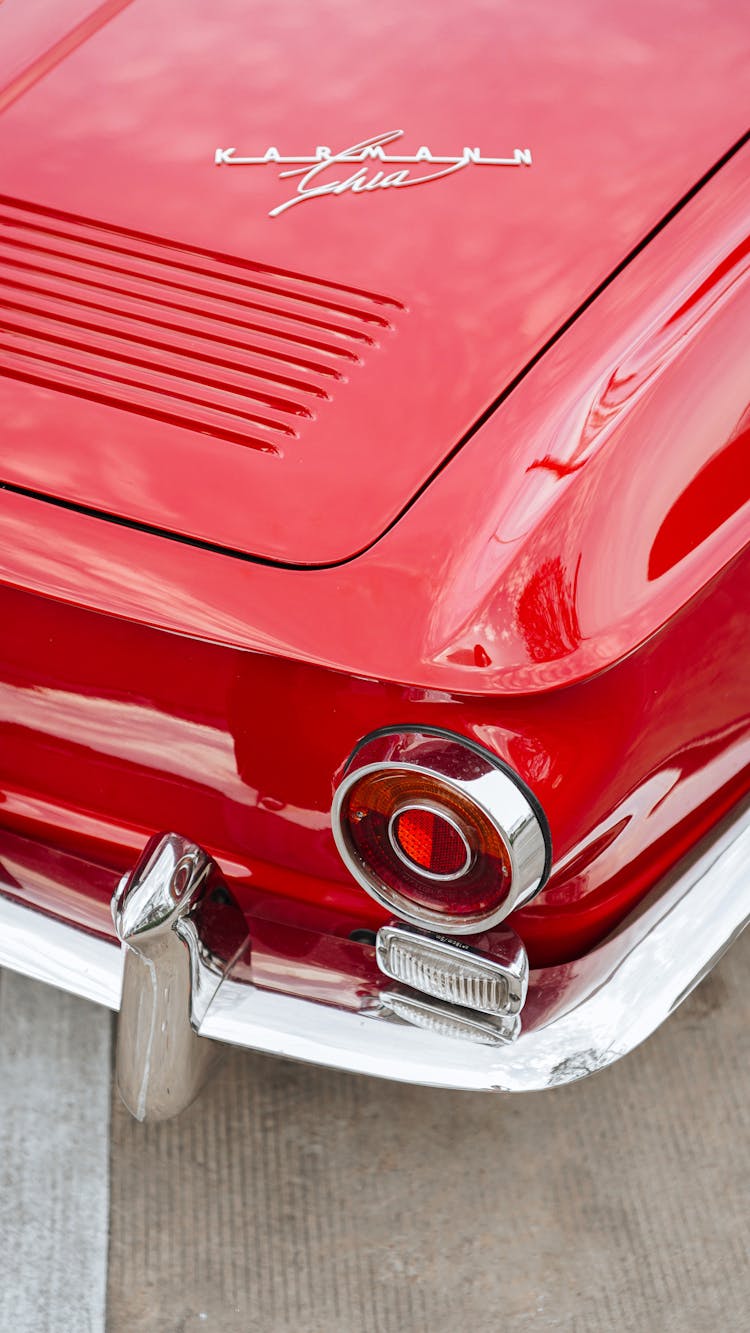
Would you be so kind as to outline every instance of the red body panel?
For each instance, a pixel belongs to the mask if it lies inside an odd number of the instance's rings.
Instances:
[[[576,321],[386,535],[361,557],[338,568],[297,571],[280,569],[121,528],[6,494],[1,539],[7,579],[53,596],[180,632],[364,675],[460,693],[519,693],[567,685],[618,660],[665,623],[741,549],[748,537],[749,455],[743,443],[749,397],[747,355],[750,308],[747,247],[750,149],[744,148],[677,216]]]
[[[5,205],[4,257],[19,256],[17,218],[38,217],[62,269],[42,300],[6,287],[0,371],[0,475],[15,488],[0,494],[0,826],[123,870],[155,829],[175,828],[217,855],[248,911],[335,935],[383,918],[339,864],[329,825],[334,777],[361,736],[381,725],[439,725],[482,741],[512,765],[545,806],[556,858],[549,886],[515,921],[536,964],[572,958],[602,937],[748,784],[748,373],[750,286],[747,281],[748,149],[738,151],[588,305],[448,462],[449,452],[562,324],[730,146],[742,128],[732,99],[719,95],[746,68],[745,27],[734,6],[713,7],[691,32],[678,10],[582,4],[574,12],[519,10],[507,24],[487,9],[438,11],[396,25],[395,10],[354,11],[309,53],[316,11],[280,6],[254,17],[247,49],[237,39],[247,11],[117,5],[64,10],[84,25],[65,45],[61,6],[36,54],[28,33],[0,47],[0,150],[5,194],[39,205],[40,215]],[[270,454],[220,436],[221,386],[201,384],[202,431],[159,418],[165,399],[130,355],[138,411],[80,394],[82,360],[114,349],[103,329],[72,333],[51,369],[33,379],[27,358],[49,348],[76,253],[91,261],[90,233],[54,210],[102,220],[122,271],[123,228],[173,239],[180,263],[202,246],[213,283],[226,255],[306,278],[273,278],[299,309],[316,278],[346,286],[347,317],[387,310],[394,329],[293,437]],[[314,142],[347,143],[401,121],[437,152],[478,140],[486,152],[531,145],[536,165],[523,171],[478,168],[418,189],[311,200],[272,220],[266,213],[282,196],[275,171],[210,166],[216,145],[303,152]],[[29,890],[44,908],[109,931],[108,904],[95,892],[61,891],[42,867]],[[76,511],[72,501],[125,517],[125,525]],[[154,40],[153,13],[172,19],[169,35]],[[276,565],[215,549],[222,544],[271,558]],[[451,97],[440,81],[450,51]]]
[[[395,723],[441,725],[480,740],[510,763],[539,797],[550,819],[556,867],[547,889],[515,919],[534,962],[556,962],[580,952],[611,928],[663,870],[745,789],[750,744],[746,660],[748,562],[737,561],[670,628],[609,672],[564,691],[517,699],[471,698],[347,677],[314,667],[193,641],[8,590],[4,598],[3,621],[13,626],[2,654],[2,824],[119,868],[127,868],[153,829],[178,827],[218,856],[244,904],[256,913],[259,892],[325,908],[353,926],[380,923],[382,912],[344,872],[332,841],[329,811],[334,776],[363,733]],[[108,903],[56,902],[54,894],[44,904],[108,929]]]
[[[0,65],[5,65],[5,110],[0,121],[2,194],[40,206],[35,216],[0,207],[0,263],[5,281],[5,355],[14,376],[1,381],[2,479],[284,563],[321,564],[346,559],[376,539],[479,417],[573,312],[747,128],[741,100],[724,92],[742,85],[750,54],[748,24],[732,0],[684,16],[684,7],[580,0],[571,8],[469,4],[352,6],[215,4],[115,2],[97,8],[81,3],[78,30],[61,45],[57,18],[43,38],[31,11],[0,10]],[[215,167],[215,148],[232,144],[241,153],[306,154],[322,143],[339,150],[394,127],[404,127],[404,150],[452,154],[476,143],[488,157],[530,147],[533,167],[472,167],[424,186],[313,199],[273,219],[268,212],[295,190],[274,167]],[[56,216],[56,209],[105,224],[99,230]],[[164,238],[156,248],[142,234]]]

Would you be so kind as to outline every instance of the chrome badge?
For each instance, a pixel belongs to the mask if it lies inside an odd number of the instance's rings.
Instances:
[[[380,189],[423,185],[446,177],[471,166],[498,167],[528,167],[532,165],[531,149],[517,147],[509,157],[483,157],[479,149],[465,147],[458,156],[438,156],[424,145],[411,155],[386,153],[385,146],[403,137],[404,130],[395,130],[378,135],[338,152],[324,146],[318,146],[310,156],[282,156],[275,147],[269,147],[262,156],[236,156],[236,148],[216,148],[213,162],[220,166],[275,166],[287,168],[279,172],[279,180],[299,177],[295,193],[271,210],[269,216],[276,217],[295,205],[328,195],[340,195],[347,192],[364,193]],[[333,180],[331,168],[342,167]],[[348,175],[345,171],[352,163],[357,168]],[[379,164],[371,171],[369,163]],[[423,174],[412,171],[416,166]]]

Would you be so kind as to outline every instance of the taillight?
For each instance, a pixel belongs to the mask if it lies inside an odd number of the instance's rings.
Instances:
[[[355,750],[333,802],[333,832],[343,860],[365,889],[404,920],[455,934],[469,934],[497,923],[539,890],[549,871],[549,839],[546,822],[537,801],[520,780],[485,748],[451,734],[429,730],[416,731],[388,730],[371,735]]]

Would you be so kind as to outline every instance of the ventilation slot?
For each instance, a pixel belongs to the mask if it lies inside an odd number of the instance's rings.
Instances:
[[[234,259],[0,197],[0,374],[205,433],[270,454],[282,454],[285,443],[313,419],[393,327],[392,320],[403,307],[394,300],[308,277]]]

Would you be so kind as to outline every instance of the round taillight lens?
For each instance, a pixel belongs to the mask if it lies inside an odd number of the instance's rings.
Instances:
[[[495,911],[507,896],[511,874],[510,857],[500,834],[483,811],[446,782],[427,774],[396,768],[365,774],[349,788],[342,814],[349,831],[350,845],[362,864],[368,866],[386,888],[407,900],[414,907],[462,916]]]
[[[548,843],[533,796],[530,801],[519,779],[512,778],[496,758],[476,745],[444,733],[390,732],[373,737],[356,751],[334,799],[333,830],[341,855],[360,883],[380,902],[406,920],[453,933],[472,933],[497,922],[541,887],[549,862]]]

